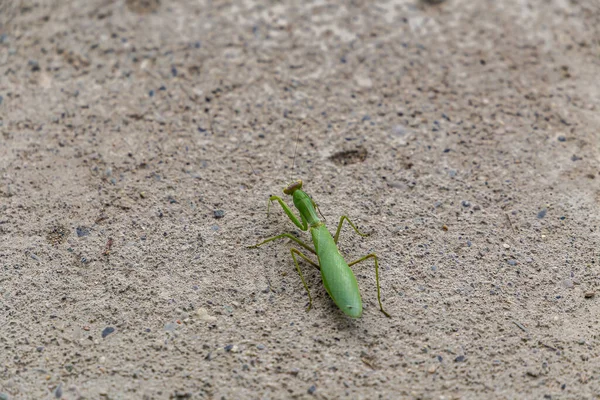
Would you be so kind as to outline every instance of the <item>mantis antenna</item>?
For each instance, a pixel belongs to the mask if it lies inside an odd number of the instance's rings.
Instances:
[[[293,162],[291,171],[290,182],[293,180],[293,172],[295,164],[295,160],[297,148],[299,136],[300,131],[300,127],[299,126],[296,138],[295,146],[294,151]]]

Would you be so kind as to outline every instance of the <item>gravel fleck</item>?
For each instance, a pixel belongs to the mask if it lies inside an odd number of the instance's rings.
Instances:
[[[219,219],[224,217],[225,213],[223,210],[215,210],[213,213],[213,215],[215,219]]]
[[[82,226],[78,226],[76,229],[76,233],[78,237],[88,236],[90,233],[90,229],[86,227]]]
[[[108,335],[112,334],[115,330],[115,328],[113,327],[106,327],[102,332],[102,338],[106,338]]]
[[[63,393],[62,388],[62,383],[59,383],[59,384],[55,390],[54,393],[55,398],[59,399],[61,398]]]
[[[544,218],[547,212],[547,209],[542,209],[542,210],[538,212],[537,217],[539,219],[540,219]]]

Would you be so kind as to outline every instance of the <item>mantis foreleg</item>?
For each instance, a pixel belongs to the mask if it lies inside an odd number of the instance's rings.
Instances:
[[[267,211],[267,217],[269,214],[270,208],[272,201],[277,201],[281,206],[289,218],[297,227],[303,231],[308,231],[308,224],[306,220],[302,217],[300,221],[294,214],[288,205],[278,196],[270,196]]]

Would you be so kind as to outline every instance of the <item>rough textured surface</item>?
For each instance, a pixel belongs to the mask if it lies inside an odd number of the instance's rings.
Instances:
[[[2,399],[65,398],[257,398],[584,399],[599,395],[599,254],[600,8],[596,0],[412,1],[305,2],[119,1],[115,0],[43,1],[0,1],[0,395]],[[372,235],[362,239],[345,228],[340,246],[349,261],[374,250],[381,257],[383,303],[394,319],[388,320],[378,311],[372,266],[355,267],[366,307],[361,320],[348,320],[329,300],[316,270],[304,265],[315,308],[304,313],[307,297],[293,267],[288,243],[278,242],[253,251],[244,247],[294,227],[277,206],[266,219],[266,199],[289,183],[291,177],[302,177],[332,229],[344,213]],[[291,168],[296,133],[300,133],[294,172]]]

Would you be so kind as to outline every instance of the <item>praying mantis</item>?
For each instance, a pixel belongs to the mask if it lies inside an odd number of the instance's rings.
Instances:
[[[386,317],[392,318],[384,309],[381,301],[378,258],[374,253],[369,254],[350,263],[346,263],[337,246],[338,241],[343,222],[347,221],[357,234],[364,237],[369,235],[360,232],[345,214],[341,216],[334,236],[331,235],[326,226],[317,216],[317,206],[310,196],[302,190],[303,180],[297,180],[289,185],[283,190],[284,194],[292,196],[294,205],[300,214],[300,219],[295,215],[290,207],[278,196],[270,196],[268,205],[267,216],[273,201],[277,201],[292,222],[303,231],[310,230],[314,248],[289,233],[285,233],[271,237],[249,248],[255,248],[276,240],[286,238],[290,239],[305,249],[317,256],[318,263],[313,262],[312,260],[295,248],[290,249],[297,271],[308,294],[309,304],[306,311],[310,310],[312,306],[312,297],[302,273],[296,256],[300,257],[313,266],[320,270],[323,283],[327,292],[338,307],[348,316],[354,318],[360,318],[363,310],[361,296],[356,278],[349,267],[371,258],[374,260],[377,289],[377,294],[380,310]]]

